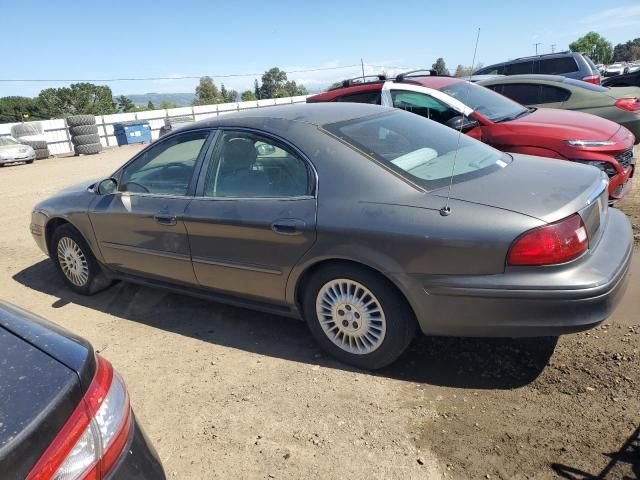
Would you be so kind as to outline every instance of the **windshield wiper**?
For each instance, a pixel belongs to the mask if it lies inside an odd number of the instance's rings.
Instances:
[[[507,121],[511,121],[522,117],[536,110],[535,108],[527,108],[514,115],[511,115],[500,118],[496,120],[494,120],[494,123],[499,123]]]

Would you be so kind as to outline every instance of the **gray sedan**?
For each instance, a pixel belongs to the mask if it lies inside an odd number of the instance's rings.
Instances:
[[[320,345],[341,360],[363,368],[374,369],[390,364],[406,349],[417,328],[427,335],[495,336],[555,335],[591,328],[607,318],[623,293],[632,251],[631,225],[622,213],[607,206],[607,179],[594,167],[528,156],[506,154],[430,120],[406,112],[367,104],[325,103],[273,107],[222,116],[187,126],[153,143],[106,179],[73,187],[36,205],[30,227],[38,246],[51,257],[71,290],[90,295],[120,279],[304,319]]]
[[[31,146],[20,144],[17,140],[10,136],[0,136],[0,167],[12,163],[24,162],[27,164],[32,164],[36,157],[35,152]]]

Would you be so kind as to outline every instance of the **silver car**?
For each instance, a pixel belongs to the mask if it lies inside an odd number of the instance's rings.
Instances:
[[[20,144],[17,140],[10,136],[0,136],[0,167],[12,163],[24,162],[31,165],[36,157],[34,149],[27,145]]]
[[[320,345],[340,360],[372,370],[390,364],[405,350],[417,328],[427,335],[493,336],[528,336],[555,335],[591,328],[607,318],[624,291],[632,250],[631,226],[625,215],[607,205],[607,179],[597,168],[530,156],[507,154],[418,115],[370,104],[321,103],[274,107],[231,114],[185,126],[150,145],[107,178],[73,187],[36,205],[30,229],[39,247],[51,258],[69,287],[80,294],[92,294],[120,279],[304,319]]]

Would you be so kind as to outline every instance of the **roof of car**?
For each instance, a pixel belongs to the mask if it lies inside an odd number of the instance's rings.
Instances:
[[[523,75],[499,76],[479,81],[479,85],[508,83],[515,83],[529,81],[538,81],[561,82],[565,82],[566,77],[559,75],[530,74],[521,74]]]
[[[348,120],[393,110],[392,108],[369,104],[347,103],[300,103],[287,105],[265,107],[227,114],[193,123],[180,129],[183,132],[190,129],[218,126],[242,126],[245,120],[261,118],[281,119],[296,122],[301,122],[319,126]]]
[[[418,84],[430,88],[435,89],[439,89],[454,83],[464,82],[465,80],[453,77],[441,76],[426,76],[422,77],[411,77],[411,83]],[[409,83],[409,79],[407,79],[407,83]]]

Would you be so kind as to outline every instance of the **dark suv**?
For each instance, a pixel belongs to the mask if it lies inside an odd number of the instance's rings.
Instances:
[[[590,58],[580,53],[574,52],[561,52],[520,58],[497,64],[484,67],[476,71],[473,75],[504,75],[537,74],[559,75],[584,81],[595,84],[600,84],[601,79],[600,72]]]

